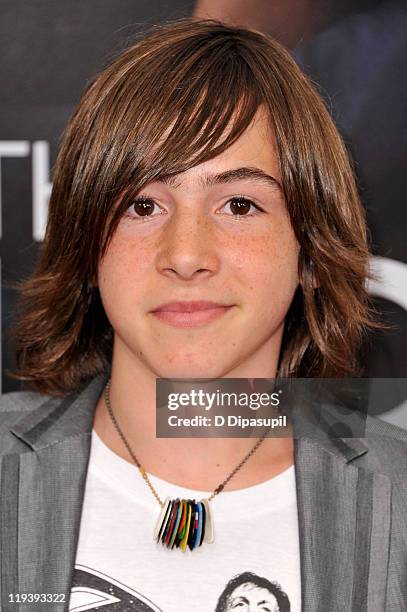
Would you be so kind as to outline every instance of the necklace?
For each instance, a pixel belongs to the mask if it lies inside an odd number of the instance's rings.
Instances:
[[[162,501],[144,469],[133,452],[120,427],[113,413],[110,401],[110,379],[104,390],[104,398],[106,406],[115,427],[143,478],[161,507],[154,531],[154,540],[170,549],[179,548],[184,552],[188,546],[191,551],[204,543],[214,543],[214,526],[212,510],[209,504],[215,496],[222,492],[226,485],[256,451],[264,440],[269,427],[265,431],[252,448],[242,460],[227,477],[212,493],[209,498],[198,501],[178,498],[172,500],[168,497]]]

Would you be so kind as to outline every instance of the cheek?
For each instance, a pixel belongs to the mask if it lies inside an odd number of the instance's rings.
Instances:
[[[262,333],[278,327],[284,320],[291,303],[298,284],[298,259],[299,247],[294,235],[291,230],[272,237],[268,236],[253,242],[247,250],[244,264],[240,264],[239,276],[245,288],[245,294],[247,302],[247,324]]]
[[[233,263],[248,290],[259,295],[273,295],[275,298],[278,293],[282,296],[286,294],[291,295],[298,284],[298,262],[299,246],[292,231],[282,231],[280,234],[257,236],[256,239],[247,240],[244,245],[240,244],[233,254]]]
[[[129,288],[131,288],[131,297],[133,301],[145,286],[145,270],[151,266],[148,253],[139,248],[135,248],[130,241],[113,239],[104,257],[99,265],[98,272],[98,281],[100,293],[106,309],[110,309],[110,304],[115,304],[124,303],[130,296]]]

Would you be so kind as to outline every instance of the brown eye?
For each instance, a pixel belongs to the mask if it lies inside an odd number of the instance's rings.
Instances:
[[[250,199],[243,197],[235,197],[226,202],[229,206],[233,216],[251,216],[261,211],[261,209],[253,203]]]
[[[147,198],[138,198],[131,204],[130,208],[132,212],[139,216],[150,216],[154,210],[155,203],[151,199]]]

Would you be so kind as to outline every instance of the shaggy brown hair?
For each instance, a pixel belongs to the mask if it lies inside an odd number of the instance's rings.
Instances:
[[[146,37],[130,47],[90,83],[66,129],[55,168],[46,234],[37,268],[33,276],[22,284],[19,322],[16,328],[18,378],[31,382],[30,387],[56,396],[74,390],[108,367],[111,359],[113,332],[102,305],[96,283],[97,268],[123,213],[144,184],[184,171],[223,152],[247,129],[260,105],[266,107],[276,142],[286,203],[299,246],[299,286],[287,315],[279,366],[279,376],[334,377],[356,374],[357,355],[363,333],[373,322],[365,286],[368,258],[365,219],[346,150],[320,97],[286,50],[270,37],[254,30],[227,26],[212,20],[185,19],[152,29]]]

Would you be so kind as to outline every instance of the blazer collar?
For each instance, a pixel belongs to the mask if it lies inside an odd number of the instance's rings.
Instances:
[[[93,379],[84,389],[78,392],[69,394],[63,398],[51,397],[28,414],[12,427],[10,431],[34,451],[42,449],[82,433],[92,433],[94,410],[108,378],[108,374],[102,374]]]
[[[7,594],[13,592],[48,592],[65,594],[65,603],[55,604],[55,612],[67,612],[77,545],[88,463],[94,410],[108,376],[102,375],[92,380],[84,390],[63,399],[51,398],[23,418],[10,430],[20,440],[18,452],[4,456],[1,463],[0,484],[0,497],[3,501],[0,540],[3,550],[1,597],[4,611],[11,610]],[[300,547],[302,593],[302,612],[362,612],[383,612],[385,604],[391,509],[391,488],[389,479],[382,474],[369,471],[357,465],[357,459],[367,453],[367,447],[361,439],[317,440],[302,438],[295,440],[295,461]],[[21,442],[34,452],[21,452]]]

